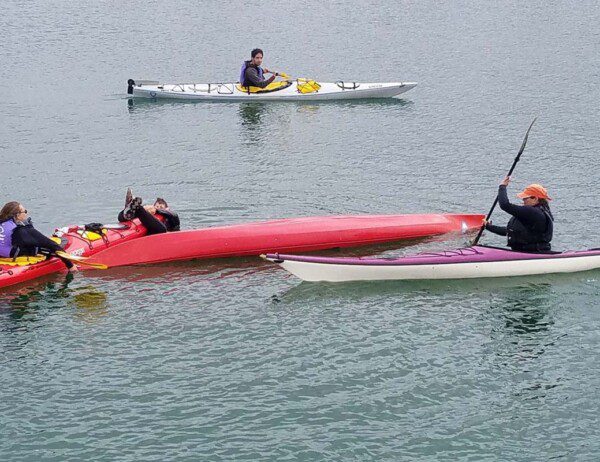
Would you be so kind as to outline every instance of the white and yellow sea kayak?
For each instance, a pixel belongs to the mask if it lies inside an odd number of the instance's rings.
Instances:
[[[243,87],[238,83],[187,83],[171,84],[154,81],[146,81],[129,79],[128,84],[128,96],[144,98],[158,98],[209,101],[304,101],[337,100],[372,98],[390,98],[402,94],[416,86],[416,82],[363,83],[342,81],[332,82],[315,82],[314,80],[300,79],[273,82],[263,89],[255,87]]]

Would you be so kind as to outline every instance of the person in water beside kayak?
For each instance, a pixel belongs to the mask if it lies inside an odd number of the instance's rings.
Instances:
[[[263,52],[261,49],[257,48],[252,50],[251,55],[251,60],[244,62],[241,69],[240,78],[240,84],[244,87],[254,86],[255,87],[264,88],[275,80],[275,78],[280,74],[261,67],[263,59]],[[264,78],[264,74],[273,74],[267,79]]]
[[[131,221],[134,218],[138,218],[142,224],[146,227],[148,235],[157,234],[180,230],[180,221],[178,215],[170,209],[166,201],[161,198],[157,198],[153,205],[142,205],[142,200],[139,196],[134,198],[130,188],[126,195],[125,208],[119,213],[118,218],[119,222]],[[163,221],[159,220],[155,215],[161,216]]]
[[[5,204],[0,211],[0,257],[5,258],[16,258],[22,256],[34,256],[39,254],[50,255],[55,255],[55,251],[64,251],[63,247],[41,233],[34,228],[30,217],[28,217],[28,211],[18,201],[12,201]],[[77,269],[72,262],[59,257],[71,272]]]
[[[508,245],[512,250],[530,252],[547,252],[551,250],[551,242],[553,235],[553,226],[554,218],[549,206],[550,198],[545,188],[538,184],[531,184],[516,196],[523,200],[523,205],[517,205],[510,203],[507,193],[507,187],[510,181],[510,177],[506,177],[499,187],[498,196],[498,203],[500,208],[512,216],[507,226],[496,226],[484,220],[486,229],[494,233],[508,238]]]

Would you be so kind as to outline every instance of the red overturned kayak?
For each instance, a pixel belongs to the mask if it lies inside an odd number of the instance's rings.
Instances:
[[[117,244],[146,235],[146,229],[140,225],[138,219],[125,225],[115,225],[110,229],[104,229],[102,235],[87,231],[81,226],[66,227],[56,231],[54,236],[60,238],[61,244],[67,252],[73,255],[86,257]],[[16,261],[9,259],[0,259],[0,288],[10,286],[55,273],[66,271],[66,268],[62,261],[56,258],[30,257],[19,257]]]
[[[303,252],[336,248],[358,247],[368,245],[478,229],[484,216],[477,214],[412,214],[401,215],[324,216],[274,220],[175,232],[148,236],[123,242],[95,253],[88,261],[104,263],[110,267],[194,259],[258,255],[270,252]]]

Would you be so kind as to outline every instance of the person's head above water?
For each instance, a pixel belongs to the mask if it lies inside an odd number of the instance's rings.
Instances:
[[[27,211],[18,201],[12,201],[5,204],[0,211],[0,223],[10,219],[14,219],[16,221],[25,221],[27,218]]]
[[[260,48],[256,48],[252,50],[251,55],[251,64],[258,67],[262,64],[263,58],[263,52]]]
[[[168,205],[166,201],[162,198],[160,198],[160,197],[156,199],[154,205],[153,205],[156,210],[164,210],[168,209]]]

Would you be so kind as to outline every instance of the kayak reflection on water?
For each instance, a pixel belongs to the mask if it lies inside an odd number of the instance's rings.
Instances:
[[[489,222],[484,221],[486,229],[496,234],[507,237],[509,246],[512,250],[524,252],[551,252],[551,242],[553,235],[553,226],[554,218],[549,206],[550,198],[545,188],[538,184],[531,184],[516,196],[523,200],[523,205],[517,205],[510,203],[507,193],[507,187],[511,178],[507,176],[499,186],[498,201],[500,208],[512,216],[507,226],[496,226]]]
[[[153,205],[142,205],[142,198],[138,197],[134,197],[129,187],[126,194],[125,206],[118,216],[119,222],[127,222],[137,217],[147,230],[147,235],[166,233],[180,230],[180,221],[177,213],[170,209],[167,202],[162,198],[157,198]]]
[[[260,126],[262,122],[262,118],[264,114],[266,114],[268,110],[267,105],[261,102],[251,102],[247,103],[239,103],[239,113],[241,120],[241,125],[245,128],[252,130]]]

